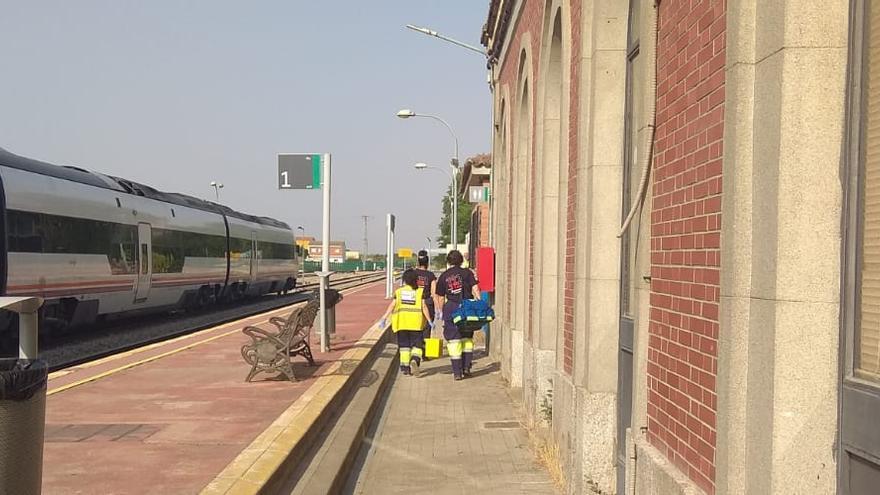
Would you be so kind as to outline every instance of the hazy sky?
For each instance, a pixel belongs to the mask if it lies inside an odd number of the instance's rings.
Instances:
[[[440,115],[452,124],[459,136],[462,158],[489,150],[491,110],[485,63],[480,55],[402,28],[406,22],[426,26],[477,46],[489,0],[257,1],[19,1],[0,0],[0,146],[17,154],[61,164],[72,164],[149,184],[157,188],[213,199],[212,179],[225,183],[220,202],[249,213],[275,217],[320,238],[321,194],[314,191],[277,191],[277,152],[331,152],[333,156],[333,234],[354,249],[362,249],[363,215],[370,215],[370,252],[384,252],[384,215],[390,211],[398,216],[398,246],[419,248],[436,235],[440,214],[440,201],[450,179],[437,171],[415,171],[411,165],[419,160],[445,167],[452,152],[452,140],[445,128],[430,119],[401,120],[393,116],[400,107]]]

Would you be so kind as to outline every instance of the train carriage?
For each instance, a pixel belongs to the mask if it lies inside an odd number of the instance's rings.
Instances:
[[[290,227],[274,219],[243,214],[221,205],[180,194],[162,192],[141,184],[73,167],[58,166],[18,156],[0,149],[0,208],[4,234],[0,240],[0,293],[12,296],[44,296],[44,321],[66,327],[86,324],[108,316],[183,307],[200,307],[214,302],[289,290],[295,286],[299,264]]]

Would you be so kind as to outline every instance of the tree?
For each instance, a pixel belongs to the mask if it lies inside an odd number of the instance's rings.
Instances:
[[[439,227],[440,232],[437,238],[439,245],[445,245],[451,243],[450,235],[450,231],[452,204],[452,198],[451,194],[452,186],[447,187],[447,194],[443,197],[442,204],[442,215]],[[458,207],[457,230],[458,242],[463,243],[466,235],[470,229],[471,215],[474,205],[466,201],[459,200]]]

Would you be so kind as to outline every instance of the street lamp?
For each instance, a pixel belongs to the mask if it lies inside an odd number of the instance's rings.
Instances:
[[[451,161],[452,173],[452,193],[453,197],[452,220],[452,233],[450,239],[454,249],[458,248],[457,237],[458,195],[456,179],[456,172],[458,171],[459,159],[459,146],[458,139],[454,131],[447,121],[437,116],[428,114],[419,114],[410,109],[402,109],[397,112],[397,117],[404,119],[415,117],[423,117],[433,119],[441,123],[448,129],[454,140],[454,156]],[[416,164],[416,169],[424,168],[428,168],[426,164]],[[418,166],[423,165],[423,167]]]
[[[453,206],[452,217],[452,221],[450,227],[450,242],[454,245],[454,249],[457,249],[456,237],[457,219],[457,197],[455,184],[457,183],[455,178],[457,169],[453,168],[451,174],[445,170],[441,168],[430,166],[425,163],[420,162],[413,165],[416,170],[424,170],[429,169],[441,172],[447,175],[450,179],[452,183]],[[431,240],[428,238],[430,247]]]
[[[215,189],[215,196],[218,203],[219,201],[219,189],[221,189],[225,186],[223,184],[215,181],[211,181],[209,185]]]
[[[428,28],[416,26],[408,23],[405,27],[414,31],[422,33],[426,35],[435,37],[442,40],[478,53],[488,58],[488,54],[485,50],[441,34]]]

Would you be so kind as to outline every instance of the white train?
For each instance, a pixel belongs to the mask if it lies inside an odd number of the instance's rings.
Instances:
[[[161,311],[176,308],[202,307],[209,304],[294,289],[300,261],[290,226],[274,219],[244,214],[218,204],[185,195],[158,191],[148,186],[70,166],[59,166],[21,157],[0,149],[0,211],[4,236],[0,236],[0,294],[11,296],[42,296],[45,300],[42,316],[51,328],[79,326],[124,313]],[[0,321],[0,328],[8,328],[8,322]]]

